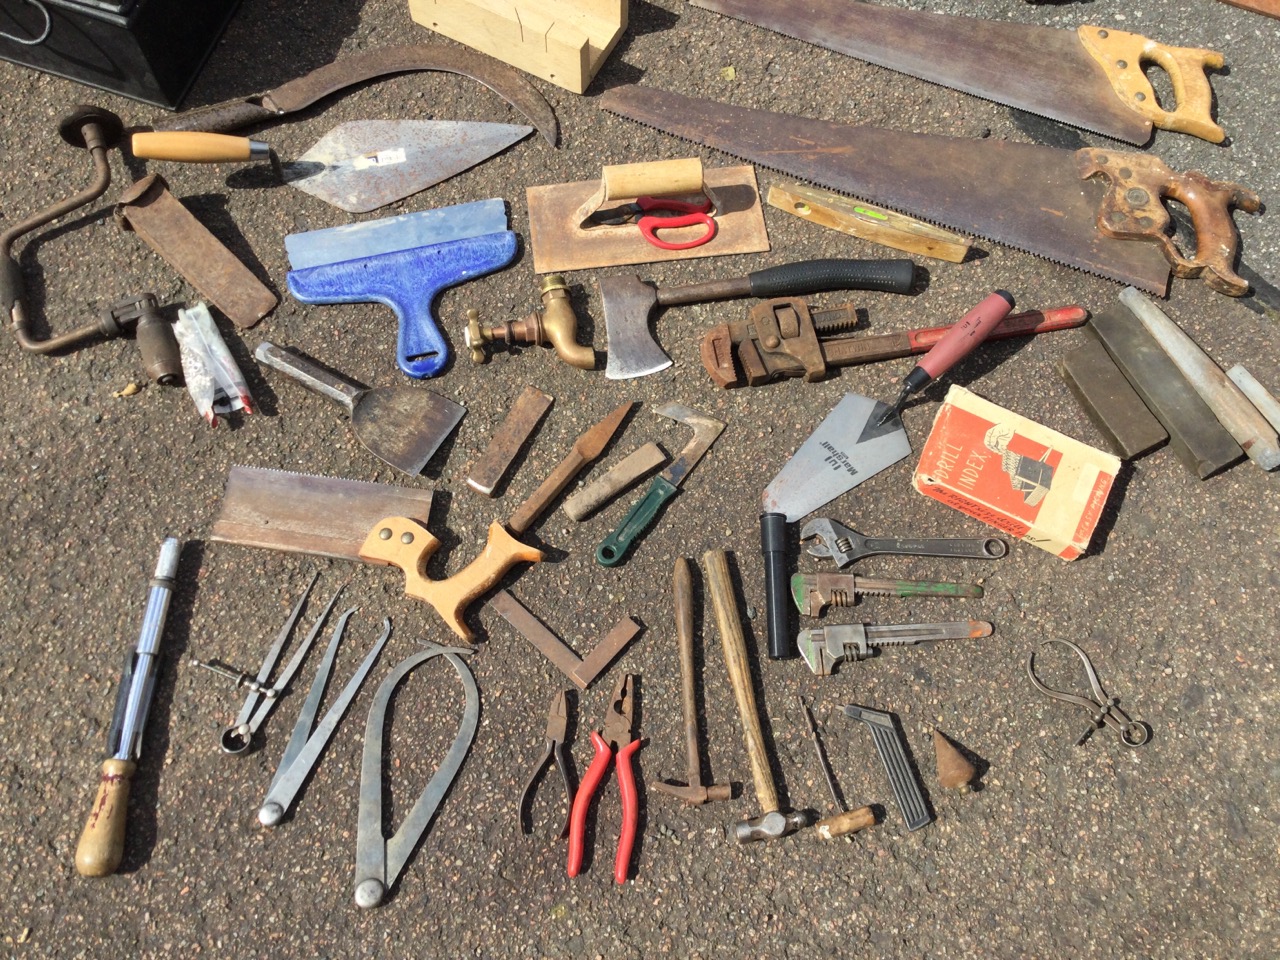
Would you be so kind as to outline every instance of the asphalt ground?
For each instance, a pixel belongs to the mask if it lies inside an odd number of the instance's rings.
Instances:
[[[545,708],[564,679],[488,608],[472,612],[478,651],[468,658],[483,696],[479,732],[459,777],[384,908],[363,913],[351,901],[362,726],[378,680],[423,640],[452,640],[432,610],[404,597],[397,572],[208,542],[234,463],[404,484],[356,443],[341,409],[258,367],[251,352],[262,339],[295,346],[367,384],[397,383],[394,321],[380,305],[304,306],[285,296],[272,316],[247,333],[219,320],[258,405],[210,430],[182,390],[146,386],[131,342],[99,343],[49,358],[0,349],[3,536],[0,671],[0,836],[9,880],[0,896],[4,951],[15,957],[329,956],[629,957],[634,956],[1273,957],[1277,938],[1275,600],[1280,512],[1272,478],[1247,462],[1201,483],[1165,448],[1125,467],[1089,555],[1070,563],[1021,542],[1000,562],[885,558],[862,564],[862,573],[982,582],[981,601],[871,600],[829,619],[888,623],[978,616],[996,624],[991,638],[897,651],[817,679],[801,663],[765,660],[759,492],[845,392],[891,398],[910,360],[849,369],[824,381],[719,392],[701,370],[696,344],[707,326],[743,317],[745,302],[666,309],[654,329],[676,365],[654,377],[618,382],[561,364],[549,350],[524,348],[475,367],[462,354],[431,387],[469,408],[460,430],[418,483],[437,490],[430,528],[445,542],[432,573],[457,571],[477,552],[486,529],[534,489],[586,427],[626,399],[643,403],[601,465],[649,439],[678,450],[689,431],[652,414],[653,405],[675,399],[727,421],[728,428],[627,563],[601,569],[592,549],[627,509],[628,497],[581,526],[552,512],[531,533],[550,559],[505,581],[515,594],[581,653],[625,613],[645,625],[643,637],[575,704],[570,731],[576,776],[584,774],[611,689],[623,671],[640,676],[640,835],[627,885],[611,878],[619,805],[613,776],[598,802],[584,874],[567,879],[555,776],[539,792],[531,839],[516,834],[515,801],[541,748]],[[1066,145],[1110,142],[668,1],[631,4],[631,28],[585,98],[536,80],[563,125],[558,151],[536,138],[391,210],[398,213],[500,195],[526,245],[512,268],[445,292],[437,312],[456,351],[468,307],[490,320],[523,316],[537,301],[523,188],[595,177],[603,164],[697,155],[713,166],[735,161],[598,111],[592,94],[631,81],[737,103],[908,130]],[[688,809],[651,788],[685,772],[670,585],[673,560],[731,550],[783,804],[832,813],[796,696],[811,698],[846,802],[879,806],[882,823],[851,838],[823,844],[811,832],[740,848],[723,828],[759,810],[702,575],[697,575],[705,773],[740,785],[732,802]],[[1247,184],[1268,200],[1280,191],[1276,22],[1211,0],[1036,5],[985,0],[928,8],[1068,28],[1090,21],[1224,52],[1229,67],[1212,78],[1226,146],[1158,132],[1150,148],[1173,166]],[[389,616],[393,638],[285,825],[267,830],[255,818],[309,680],[309,666],[245,757],[223,756],[217,740],[242,700],[238,690],[186,664],[193,655],[256,666],[312,572],[321,571],[312,611],[342,583],[355,613],[327,703]],[[186,102],[189,107],[269,88],[343,54],[432,38],[397,1],[245,0]],[[17,251],[45,329],[70,329],[119,296],[151,289],[165,305],[197,300],[196,292],[111,217],[111,200],[147,167],[113,154],[116,183],[99,204],[20,244]],[[81,880],[72,859],[94,792],[122,654],[137,634],[147,579],[164,535],[184,544],[119,874]],[[142,125],[158,110],[1,62],[0,226],[78,190],[89,176],[84,156],[56,138],[55,123],[75,102],[97,102]],[[960,265],[927,260],[928,288],[916,296],[822,294],[815,303],[857,302],[874,333],[951,322],[994,288],[1010,289],[1024,308],[1077,303],[1096,313],[1116,303],[1119,285],[983,242],[986,257]],[[193,211],[275,289],[285,290],[284,234],[352,219],[301,192],[235,180],[236,167],[152,164]],[[521,122],[499,97],[465,77],[418,73],[365,87],[263,131],[283,157],[296,156],[342,119],[411,117]],[[1058,376],[1058,362],[1087,335],[1079,330],[986,347],[950,375],[995,402],[1088,443],[1103,443]],[[440,665],[416,673],[396,696],[388,743],[389,829],[397,824],[438,763],[462,706],[457,681]],[[1025,658],[1047,639],[1075,640],[1091,654],[1107,691],[1154,733],[1148,746],[1128,750],[1106,729],[1076,747],[1085,713],[1039,695],[1025,677]],[[1274,317],[1180,279],[1163,308],[1225,367],[1243,360],[1264,384],[1280,389]],[[980,537],[990,529],[919,495],[910,486],[914,455],[821,511],[869,534]],[[666,284],[722,277],[808,257],[896,255],[767,209],[770,253],[645,266],[641,276]],[[867,734],[838,712],[849,701],[898,714],[937,821],[908,834]],[[475,496],[461,479],[526,383],[557,399],[497,501]],[[935,723],[981,761],[980,789],[963,796],[937,786],[929,732]],[[1276,283],[1280,219],[1238,215],[1244,261]],[[572,295],[598,352],[606,339],[592,273],[571,274]],[[944,390],[933,387],[904,413],[918,453]],[[1080,687],[1078,665],[1050,650],[1042,658],[1051,683]],[[759,169],[761,189],[782,178]]]

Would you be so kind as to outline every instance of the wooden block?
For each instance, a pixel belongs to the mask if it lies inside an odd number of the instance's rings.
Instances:
[[[415,22],[550,82],[581,95],[627,28],[629,0],[525,0],[515,3],[492,0],[409,0],[409,10]]]
[[[536,273],[566,272],[617,265],[648,263],[702,257],[762,252],[770,249],[754,168],[747,165],[705,169],[705,188],[714,193],[717,204],[717,235],[708,243],[687,250],[664,250],[645,241],[637,225],[601,225],[583,229],[576,215],[600,188],[600,180],[528,187],[526,193],[529,212],[530,241]],[[697,236],[706,228],[694,225],[664,232],[664,239],[682,243]]]
[[[1098,339],[1139,396],[1168,432],[1171,447],[1186,467],[1202,480],[1244,459],[1244,452],[1190,385],[1163,349],[1124,305],[1118,304],[1092,318],[1085,328]]]
[[[1163,445],[1168,441],[1168,434],[1138,395],[1102,345],[1095,339],[1089,339],[1066,355],[1060,366],[1060,373],[1090,419],[1107,440],[1114,453],[1125,459],[1134,459]]]

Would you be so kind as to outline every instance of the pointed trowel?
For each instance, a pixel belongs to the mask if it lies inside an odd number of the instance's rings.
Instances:
[[[279,174],[286,183],[350,213],[368,212],[420,192],[489,159],[530,134],[534,128],[526,125],[436,120],[361,120],[338,124],[297,160],[278,162]],[[229,135],[196,132],[135,133],[132,144],[135,157],[186,162],[240,162],[273,156],[267,144]]]
[[[871,398],[847,393],[769,484],[762,496],[761,537],[765,566],[768,634],[768,653],[771,659],[789,659],[798,656],[795,641],[791,634],[788,609],[789,580],[786,562],[788,524],[796,521],[909,455],[912,449],[900,419],[894,418],[882,425],[876,424],[888,406]]]

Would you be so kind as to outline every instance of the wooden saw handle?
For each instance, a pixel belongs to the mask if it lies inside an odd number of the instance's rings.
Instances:
[[[1126,104],[1161,129],[1189,134],[1214,143],[1221,143],[1226,137],[1225,131],[1213,121],[1211,111],[1214,94],[1205,69],[1220,69],[1224,63],[1222,54],[1208,49],[1175,47],[1162,44],[1139,34],[1082,24],[1077,33],[1085,48],[1100,66],[1118,95]],[[1176,101],[1173,111],[1163,109],[1151,84],[1142,70],[1142,63],[1155,63],[1167,71]]]
[[[1184,278],[1202,277],[1214,290],[1229,296],[1243,296],[1249,292],[1249,283],[1234,272],[1239,238],[1231,213],[1235,207],[1252,214],[1262,209],[1259,195],[1237,183],[1213,180],[1199,171],[1176,172],[1154,155],[1084,147],[1076,152],[1077,168],[1082,178],[1101,176],[1108,181],[1108,190],[1099,207],[1095,223],[1101,232],[1111,237],[1159,243],[1174,275]],[[1171,218],[1162,201],[1166,196],[1183,204],[1192,217],[1197,246],[1194,257],[1185,256],[1166,232]]]
[[[99,786],[91,812],[78,843],[75,858],[76,870],[83,877],[103,877],[113,874],[122,860],[125,842],[128,799],[131,781],[137,766],[130,760],[108,759],[103,764]]]
[[[477,598],[489,590],[517,563],[542,561],[543,552],[518,541],[497,521],[490,525],[485,549],[461,571],[442,581],[435,581],[424,576],[425,565],[441,543],[424,526],[406,517],[390,517],[375,525],[358,553],[362,560],[399,567],[405,574],[407,595],[427,602],[433,606],[451,629],[466,642],[471,642],[473,634],[463,621],[467,607]]]

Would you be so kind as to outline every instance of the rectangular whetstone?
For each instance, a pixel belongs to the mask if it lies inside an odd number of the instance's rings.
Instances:
[[[471,468],[466,482],[473,489],[486,496],[492,497],[496,488],[521,448],[552,404],[555,398],[531,386],[526,386],[502,424],[492,437],[488,446]]]
[[[1134,459],[1168,442],[1167,432],[1142,401],[1101,344],[1096,339],[1088,339],[1069,352],[1060,364],[1060,373],[1090,419],[1117,455],[1125,459]]]
[[[1205,479],[1243,459],[1245,453],[1216,418],[1157,342],[1122,303],[1094,316],[1086,327],[1099,341],[1150,411],[1168,432],[1170,445],[1184,465],[1200,479]]]

